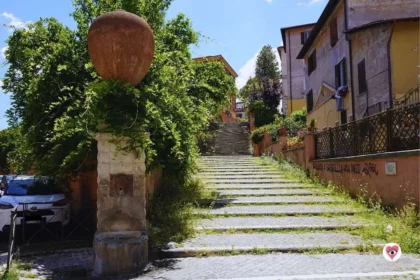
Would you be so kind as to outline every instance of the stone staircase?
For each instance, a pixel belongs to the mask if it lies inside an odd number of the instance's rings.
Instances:
[[[248,123],[223,123],[219,125],[219,129],[216,131],[215,140],[213,144],[214,146],[207,149],[203,154],[206,155],[250,155],[250,151],[249,132]]]
[[[302,252],[316,249],[336,251],[351,249],[366,243],[360,238],[343,232],[330,232],[326,230],[337,230],[347,228],[359,227],[364,223],[352,216],[359,211],[345,206],[347,202],[338,198],[331,197],[328,192],[318,190],[312,186],[300,184],[298,181],[284,178],[274,167],[264,166],[257,164],[258,159],[250,156],[212,156],[201,158],[199,162],[200,168],[199,176],[206,184],[208,189],[217,191],[218,197],[213,203],[211,209],[203,209],[197,210],[197,214],[204,217],[197,228],[200,232],[196,237],[186,241],[180,247],[166,250],[166,254],[172,257],[181,257],[212,253],[220,254],[232,251],[246,253],[258,251],[277,252]]]
[[[313,185],[305,185],[296,180],[286,179],[274,166],[262,165],[257,157],[237,156],[214,156],[202,157],[199,161],[200,171],[198,175],[206,184],[207,189],[218,192],[218,197],[208,209],[198,208],[196,213],[201,219],[197,226],[197,235],[179,244],[173,244],[162,252],[164,258],[155,262],[149,272],[137,279],[150,280],[158,279],[175,280],[181,279],[188,280],[210,279],[251,280],[330,279],[403,279],[407,276],[414,275],[420,277],[420,271],[413,268],[420,267],[420,259],[412,255],[404,255],[404,260],[392,264],[386,261],[381,253],[360,253],[355,249],[368,244],[360,236],[348,233],[353,229],[369,225],[357,214],[366,210],[353,206],[352,202],[331,194]],[[377,241],[371,241],[373,245],[384,246]]]

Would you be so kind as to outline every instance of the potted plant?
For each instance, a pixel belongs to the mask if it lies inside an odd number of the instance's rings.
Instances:
[[[281,136],[285,136],[287,132],[287,128],[285,127],[283,127],[278,130],[278,135]]]
[[[308,129],[308,132],[315,132],[316,129],[315,124],[316,126],[316,121],[315,119],[311,119],[311,120],[307,129]]]

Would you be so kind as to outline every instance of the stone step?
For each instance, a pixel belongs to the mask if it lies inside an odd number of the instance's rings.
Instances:
[[[197,173],[197,175],[205,177],[212,176],[233,176],[252,175],[276,175],[281,176],[281,173],[275,171],[257,170],[252,170],[250,171],[238,171],[234,172],[230,171],[224,172],[220,172],[214,171],[216,172],[211,172],[205,171],[207,172],[201,172]]]
[[[199,167],[201,173],[202,172],[214,172],[218,173],[229,172],[245,172],[254,171],[259,172],[263,171],[272,172],[279,172],[277,169],[273,168],[266,168],[255,166],[257,167],[223,167],[223,165],[220,165],[216,167],[202,167],[204,166]]]
[[[286,216],[309,215],[336,215],[334,214],[343,215],[352,215],[357,213],[361,213],[361,210],[349,209],[343,205],[309,205],[301,204],[299,205],[272,205],[232,206],[222,207],[215,209],[201,209],[194,212],[197,214],[202,214],[214,216],[252,216],[250,215],[259,216],[265,216],[282,215]]]
[[[296,195],[305,196],[326,195],[331,194],[326,192],[315,192],[308,189],[237,189],[239,190],[233,189],[229,189],[227,190],[217,190],[218,195],[221,196],[233,197],[242,196],[291,196]]]
[[[278,230],[321,229],[326,230],[348,228],[356,228],[364,225],[363,221],[352,216],[327,217],[317,216],[311,216],[307,217],[301,216],[295,217],[291,216],[279,217],[269,217],[226,217],[200,220],[196,228],[198,230],[215,230],[219,231],[236,230],[240,231],[247,230]]]
[[[328,233],[254,233],[248,234],[244,233],[224,234],[215,234],[199,235],[193,238],[184,241],[180,247],[172,249],[164,250],[165,255],[173,257],[182,257],[195,256],[204,253],[221,253],[234,251],[239,253],[252,252],[259,250],[265,250],[268,252],[303,252],[316,249],[328,249],[336,251],[352,249],[367,243],[359,237],[344,233],[326,232]],[[374,245],[383,245],[379,242]]]
[[[274,254],[254,255],[250,254],[244,255],[236,255],[175,259],[166,259],[155,261],[153,269],[141,276],[141,280],[154,280],[158,279],[173,280],[244,280],[290,280],[294,279],[309,280],[335,280],[339,279],[343,280],[392,279],[420,279],[420,259],[415,255],[403,254],[404,260],[391,263],[384,260],[383,254],[363,254],[357,253],[327,254],[294,254],[272,253]]]
[[[272,179],[269,178],[265,179],[230,179],[232,180],[226,179],[203,179],[203,182],[209,184],[259,184],[284,183],[295,182],[299,182],[296,180],[284,179],[278,178],[280,179]]]
[[[331,197],[315,196],[264,196],[260,197],[243,197],[223,198],[214,200],[213,203],[216,205],[239,204],[272,204],[270,205],[279,204],[310,204],[333,203],[344,203],[344,200]]]
[[[229,175],[225,174],[221,175],[208,175],[198,174],[198,176],[196,176],[205,180],[210,180],[223,179],[227,180],[236,179],[280,179],[285,178],[279,174],[253,174],[249,175],[247,174]]]
[[[316,188],[315,186],[311,185],[300,184],[294,183],[284,183],[280,184],[218,184],[210,185],[205,188],[212,190],[216,190],[237,189],[259,189],[257,190],[266,189],[303,189],[301,188],[307,189]]]

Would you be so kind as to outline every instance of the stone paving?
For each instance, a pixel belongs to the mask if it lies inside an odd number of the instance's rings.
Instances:
[[[201,230],[206,229],[216,229],[220,230],[237,229],[309,229],[318,228],[325,229],[349,227],[356,227],[364,223],[359,219],[351,216],[333,217],[324,217],[316,216],[306,217],[302,216],[294,217],[273,217],[268,216],[264,217],[230,217],[206,219],[201,220],[198,225],[197,228]]]
[[[282,196],[289,195],[318,195],[318,194],[322,195],[326,195],[329,193],[320,193],[309,190],[303,189],[281,189],[263,190],[259,189],[251,190],[247,189],[243,190],[242,189],[234,190],[231,189],[227,190],[222,190],[218,191],[219,195],[222,196],[229,196],[233,197],[238,196],[261,196],[282,195]]]
[[[345,201],[330,197],[316,196],[271,196],[253,197],[245,196],[242,197],[218,199],[214,202],[217,204],[228,204],[226,203],[235,204],[264,204],[268,203],[273,204],[290,204],[313,203],[342,203]]]
[[[313,215],[336,214],[351,214],[358,213],[358,211],[348,209],[342,205],[303,205],[265,205],[257,206],[259,205],[243,206],[231,206],[214,209],[206,210],[200,210],[196,212],[203,214],[218,215]]]

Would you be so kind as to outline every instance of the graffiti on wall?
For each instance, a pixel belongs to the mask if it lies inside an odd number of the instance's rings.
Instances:
[[[378,175],[379,172],[375,163],[369,163],[359,164],[357,163],[353,164],[345,163],[314,163],[314,169],[320,171],[324,171],[335,173],[344,173],[363,174],[367,175],[371,177],[373,175]]]

